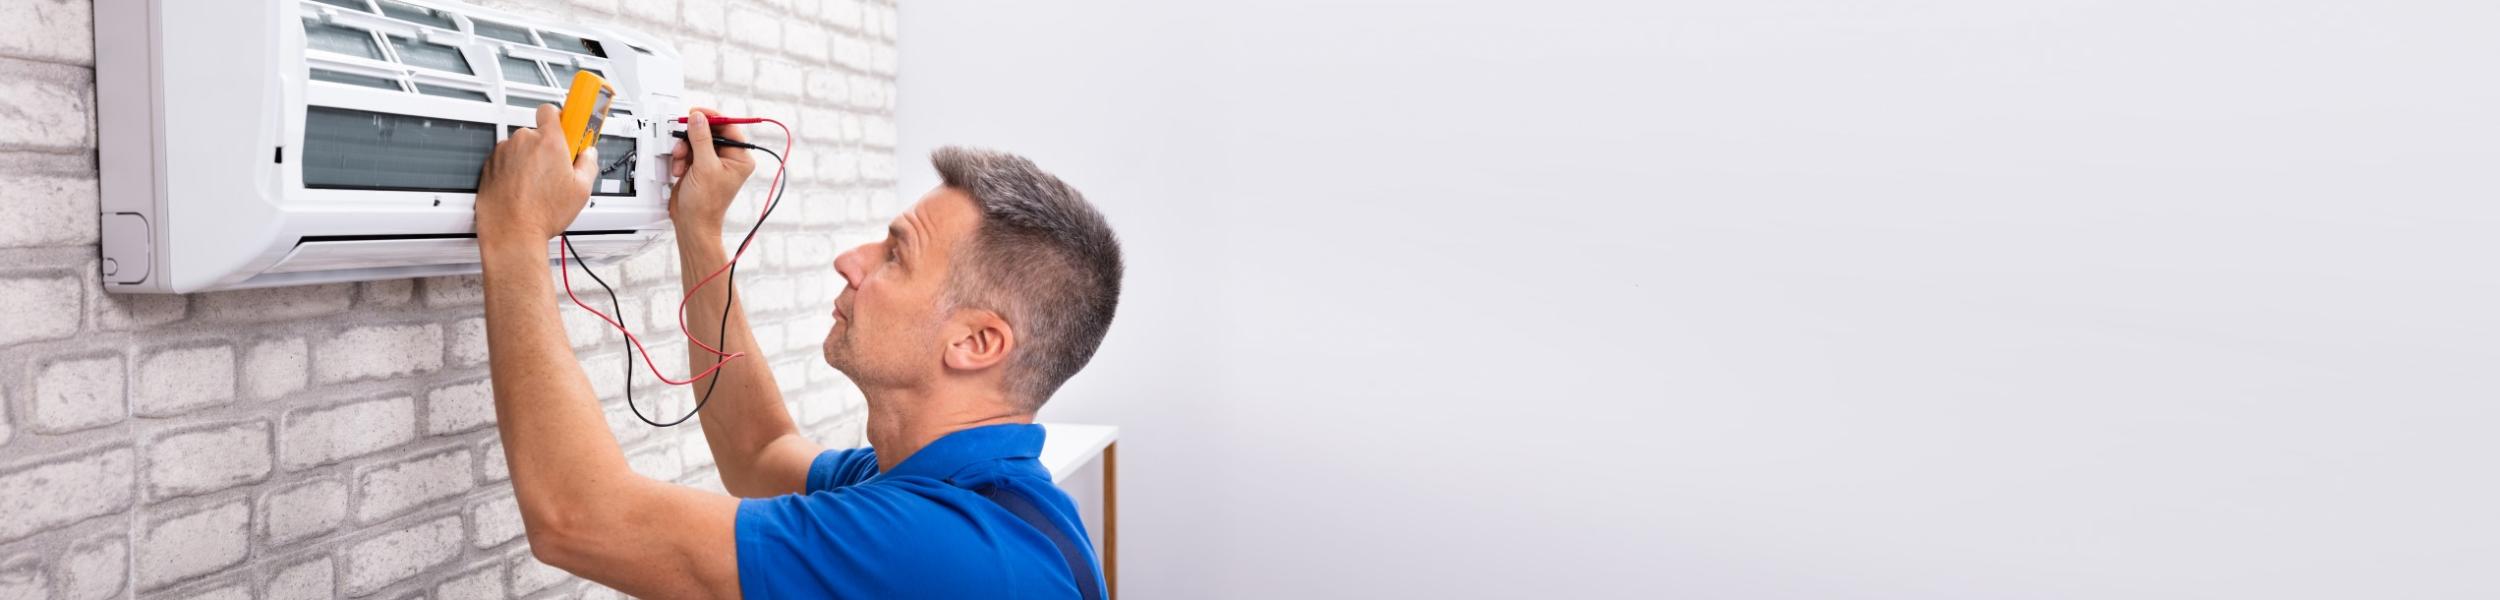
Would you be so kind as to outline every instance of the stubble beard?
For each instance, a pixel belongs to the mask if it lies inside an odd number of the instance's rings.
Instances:
[[[851,323],[847,321],[843,322],[836,322],[832,330],[825,330],[825,365],[841,372],[847,377],[855,377],[853,370],[853,360],[858,360],[858,342],[853,341],[853,327],[842,327]]]
[[[851,361],[856,357],[852,337],[853,331],[847,327],[836,331],[829,331],[827,338],[821,348],[827,365],[848,376],[853,376]]]

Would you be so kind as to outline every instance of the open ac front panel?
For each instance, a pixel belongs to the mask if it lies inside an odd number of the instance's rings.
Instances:
[[[611,263],[656,241],[666,224],[665,154],[673,143],[662,120],[684,113],[681,64],[673,49],[648,36],[427,0],[100,0],[96,2],[103,282],[114,292],[170,293],[471,273],[479,270],[473,205],[479,170],[495,144],[515,128],[535,125],[535,106],[560,102],[576,69],[598,72],[618,91],[598,145],[603,168],[589,206],[569,229],[576,250],[595,264]]]

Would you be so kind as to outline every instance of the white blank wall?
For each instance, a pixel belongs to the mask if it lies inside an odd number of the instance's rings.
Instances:
[[[930,2],[903,5],[899,112],[905,198],[936,183],[921,157],[938,144],[990,145],[1029,155],[1089,193],[1125,237],[1131,268],[1120,319],[1098,359],[1043,413],[1046,419],[1122,425],[1122,591],[1135,597],[2213,598],[2493,597],[2500,594],[2499,451],[2500,277],[2494,277],[2500,160],[2500,5],[2484,2],[1382,2]]]

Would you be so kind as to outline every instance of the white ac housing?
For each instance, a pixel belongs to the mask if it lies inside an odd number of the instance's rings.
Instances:
[[[646,246],[666,227],[665,155],[673,143],[662,120],[683,114],[681,66],[673,49],[648,36],[429,0],[100,0],[96,2],[103,281],[111,291],[168,293],[477,272],[473,203],[477,174],[492,146],[515,127],[535,125],[534,106],[560,102],[576,68],[597,71],[618,91],[598,149],[605,168],[589,205],[569,230],[577,250],[596,264],[615,260]]]

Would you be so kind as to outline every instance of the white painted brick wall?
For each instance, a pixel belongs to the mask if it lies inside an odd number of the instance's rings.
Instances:
[[[9,424],[8,410],[9,396],[4,389],[0,389],[0,446],[5,446],[10,440],[13,435],[14,430]]]
[[[286,287],[227,291],[197,294],[194,298],[202,306],[203,318],[215,321],[290,321],[339,314],[351,305],[353,285],[345,284]],[[236,330],[249,330],[253,328],[237,327]]]
[[[335,383],[362,379],[395,377],[429,372],[441,368],[443,357],[443,332],[440,324],[356,327],[320,341],[316,346],[314,363],[315,379],[323,383]]]
[[[346,520],[349,495],[347,484],[336,480],[315,480],[272,492],[264,500],[264,529],[270,543],[287,544],[333,531]]]
[[[479,459],[477,472],[482,482],[503,482],[509,480],[508,463],[499,439],[490,438],[479,443]]]
[[[93,329],[98,331],[117,332],[156,327],[179,321],[189,314],[189,298],[180,296],[136,295],[120,295],[105,293],[93,293],[88,295],[93,316]],[[91,262],[85,270],[89,290],[97,289],[97,275]]]
[[[460,433],[489,426],[494,422],[494,412],[491,381],[486,379],[439,387],[427,393],[427,433],[437,435]]]
[[[458,598],[501,598],[505,596],[504,580],[499,566],[473,570],[450,578],[434,588],[435,598],[453,599]]]
[[[90,0],[0,0],[0,207],[0,346],[0,598],[400,598],[610,597],[610,592],[530,559],[493,420],[479,277],[461,276],[173,295],[123,295],[101,292],[97,273],[98,201]],[[878,0],[476,0],[482,4],[572,22],[615,24],[671,38],[686,60],[689,99],[725,112],[779,117],[801,134],[786,199],[739,270],[752,321],[804,427],[832,447],[860,444],[859,394],[819,362],[833,253],[882,235],[885,220],[902,207],[892,188],[897,168],[923,168],[920,158],[893,155],[893,6]],[[716,468],[696,426],[654,430],[633,417],[622,401],[623,341],[589,314],[551,297],[606,401],[602,406],[635,471],[718,491]],[[686,345],[676,336],[677,256],[671,243],[599,270],[619,285],[628,318],[672,377],[684,375]],[[643,369],[632,380],[643,412],[673,418],[690,405],[687,388],[660,385]],[[766,165],[733,216],[740,236],[772,172]],[[576,272],[585,299],[605,310],[607,297]]]
[[[135,478],[135,456],[129,448],[114,448],[77,454],[7,472],[0,472],[0,516],[0,541],[15,540],[90,518],[111,514],[127,509],[132,501]]]
[[[779,46],[781,37],[781,16],[760,7],[751,7],[742,4],[733,6],[730,12],[728,26],[739,33],[729,38],[731,42],[768,50]]]
[[[21,555],[0,563],[0,598],[47,598],[51,596],[51,579],[43,570],[41,561],[32,555]]]
[[[336,597],[334,574],[335,569],[331,560],[325,556],[284,568],[271,578],[262,597],[266,600],[318,600]]]
[[[215,424],[156,436],[144,448],[148,461],[146,480],[150,499],[158,499],[223,490],[237,485],[259,481],[272,471],[271,437],[267,421]]]
[[[90,73],[58,66],[12,62],[0,62],[0,108],[0,116],[7,125],[0,125],[0,145],[59,150],[91,147],[93,142],[92,121],[58,118],[62,115],[91,114],[93,88]]]
[[[207,591],[180,595],[193,600],[249,600],[251,596],[251,590],[248,585],[236,584],[211,589]],[[170,597],[174,594],[165,594]]]
[[[30,341],[54,340],[67,337],[77,332],[79,323],[79,299],[84,290],[79,279],[66,273],[48,275],[20,276],[0,279],[0,306],[11,307],[0,313],[0,346]]]
[[[95,178],[37,174],[24,175],[0,175],[0,205],[9,207],[11,218],[20,220],[21,226],[0,228],[0,247],[65,246],[96,243],[99,235],[99,192]]]
[[[415,280],[402,280],[377,281],[362,283],[359,288],[359,304],[369,307],[393,307],[403,305],[411,301],[415,290]]]
[[[155,589],[214,572],[238,564],[248,555],[251,509],[247,501],[239,497],[193,509],[189,512],[170,512],[155,516],[146,524],[137,547],[136,570],[140,589]]]
[[[526,553],[521,553],[508,559],[510,564],[507,577],[508,590],[515,596],[523,596],[549,587],[565,580],[568,576],[565,572],[539,562]]]
[[[124,361],[119,355],[68,359],[44,365],[34,382],[34,396],[28,407],[28,424],[32,430],[50,433],[65,433],[116,423],[127,417]]]
[[[345,591],[351,595],[362,595],[411,577],[458,556],[463,548],[460,519],[456,516],[445,516],[379,535],[354,544],[347,549],[345,555],[346,566]]]
[[[483,279],[476,275],[457,276],[425,279],[425,304],[434,307],[449,307],[479,304],[483,301]]]
[[[93,59],[90,24],[91,12],[89,2],[73,0],[22,0],[0,4],[0,55],[75,64],[91,64]]]
[[[144,416],[169,416],[196,409],[231,402],[235,396],[235,353],[231,345],[221,344],[206,346],[171,348],[155,351],[142,360],[138,375],[140,383],[132,398],[135,413]]]
[[[275,399],[305,388],[308,382],[308,343],[300,337],[266,341],[253,345],[246,358],[242,373],[244,390],[252,398],[262,400]]]
[[[450,450],[417,456],[400,462],[366,469],[357,475],[357,516],[359,521],[373,522],[460,495],[472,488],[474,479],[472,454],[465,449],[455,448]]]
[[[70,600],[99,600],[112,597],[125,589],[129,564],[129,548],[125,537],[113,536],[83,542],[74,547],[62,560],[58,570],[62,587],[62,596]]]
[[[486,351],[485,324],[482,317],[458,320],[449,325],[451,334],[448,365],[455,367],[474,367],[486,364],[488,357]]]
[[[471,523],[472,545],[479,548],[494,548],[521,538],[525,533],[518,509],[517,498],[508,495],[499,498],[481,502],[469,509],[468,513]]]
[[[286,415],[281,442],[281,455],[290,470],[313,466],[339,459],[369,453],[410,441],[415,437],[415,405],[412,397],[396,396],[329,407],[306,409]]]

